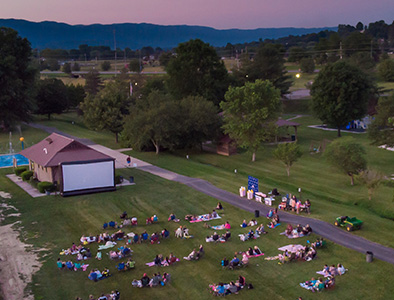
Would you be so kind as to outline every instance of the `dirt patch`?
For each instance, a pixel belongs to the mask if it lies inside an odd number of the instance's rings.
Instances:
[[[0,284],[4,300],[34,299],[34,295],[25,295],[25,288],[32,280],[32,275],[40,269],[41,264],[38,260],[38,255],[35,253],[30,251],[26,251],[27,245],[23,243],[19,240],[19,232],[12,228],[14,224],[10,224],[8,225],[0,226]]]

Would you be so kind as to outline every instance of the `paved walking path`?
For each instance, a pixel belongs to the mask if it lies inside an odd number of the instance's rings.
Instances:
[[[315,233],[338,244],[362,253],[369,251],[373,252],[375,258],[394,264],[394,249],[370,241],[363,238],[347,232],[344,229],[338,228],[326,222],[298,215],[282,212],[278,212],[282,223],[302,224],[301,225],[309,224]],[[196,190],[212,197],[240,208],[247,211],[252,212],[259,210],[263,218],[272,207],[266,206],[255,201],[248,200],[230,192],[221,189],[202,179],[189,177],[158,167],[132,157],[132,163],[136,168],[166,179],[184,184]],[[100,145],[95,144],[90,141],[85,142],[87,145],[103,153],[116,158],[116,164],[118,168],[122,168],[127,167],[127,155]],[[43,129],[49,133],[53,132],[64,133],[57,131],[49,131],[53,129],[42,125],[32,127]],[[83,143],[85,140],[77,139]]]

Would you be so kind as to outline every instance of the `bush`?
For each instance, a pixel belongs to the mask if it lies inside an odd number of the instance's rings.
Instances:
[[[35,176],[31,176],[29,181],[32,187],[33,186],[35,188],[37,188],[39,181],[35,178],[33,177]]]
[[[30,179],[33,175],[33,171],[28,170],[26,171],[25,171],[20,175],[23,181],[29,181]]]
[[[50,191],[50,192],[54,191],[54,187],[53,183],[44,181],[39,183],[38,183],[37,187],[40,193],[45,193],[45,191]]]
[[[109,61],[105,61],[101,63],[101,69],[104,71],[109,71],[111,68],[111,63]]]
[[[23,166],[19,167],[17,167],[14,169],[14,173],[18,176],[22,176],[20,175],[27,170],[27,167]]]
[[[123,176],[119,175],[115,175],[115,184],[121,184],[123,181]]]

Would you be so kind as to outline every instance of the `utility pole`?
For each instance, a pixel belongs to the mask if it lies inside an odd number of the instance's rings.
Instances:
[[[115,35],[116,31],[115,29],[113,30],[114,40],[115,56],[115,78],[117,74],[117,54],[116,41],[116,37]]]
[[[342,50],[342,42],[340,42],[340,59],[342,60],[343,59]]]

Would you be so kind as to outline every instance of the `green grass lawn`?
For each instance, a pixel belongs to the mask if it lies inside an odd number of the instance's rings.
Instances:
[[[294,120],[302,124],[298,130],[299,143],[304,153],[301,159],[292,167],[289,178],[282,163],[273,158],[272,152],[276,146],[266,146],[257,152],[257,162],[251,163],[251,153],[246,152],[229,157],[195,151],[180,151],[173,153],[165,152],[158,155],[151,153],[132,151],[128,152],[130,155],[170,170],[184,175],[206,179],[218,187],[237,193],[239,187],[247,185],[247,176],[251,175],[260,179],[260,189],[267,192],[276,186],[281,193],[297,193],[298,188],[302,187],[302,199],[308,198],[312,201],[313,211],[312,217],[332,223],[337,216],[343,215],[356,216],[365,222],[363,229],[352,233],[380,243],[393,247],[394,240],[390,238],[394,229],[394,211],[393,188],[383,185],[375,192],[372,202],[368,200],[366,188],[359,184],[350,186],[350,177],[329,166],[321,154],[310,154],[309,150],[312,143],[316,148],[324,139],[333,141],[336,137],[336,132],[330,132],[308,128],[308,124],[320,124],[320,122],[312,117],[304,117]],[[366,148],[368,165],[388,175],[393,174],[394,156],[392,152],[380,149],[369,144],[366,134],[353,134],[343,133],[343,136],[352,135]],[[187,153],[190,157],[189,161],[185,159]],[[237,175],[233,172],[237,168]]]
[[[46,116],[36,116],[33,122],[40,124],[51,127],[54,127],[63,132],[72,135],[76,137],[90,139],[96,143],[101,144],[110,148],[115,149],[120,148],[120,145],[115,143],[115,135],[108,131],[97,131],[91,130],[84,124],[82,116],[78,116],[76,112],[69,112],[58,115],[56,114],[51,115],[51,120],[48,120]]]
[[[209,283],[234,281],[241,273],[256,289],[241,291],[238,296],[229,296],[239,299],[295,299],[301,295],[306,300],[316,296],[320,299],[389,299],[394,292],[394,287],[387,278],[393,271],[393,265],[375,260],[372,264],[365,263],[365,255],[347,249],[329,242],[327,248],[319,250],[317,259],[311,262],[298,262],[279,266],[276,261],[266,261],[262,258],[252,258],[248,267],[238,270],[223,270],[220,265],[220,260],[224,257],[231,257],[234,252],[245,250],[251,246],[258,245],[268,257],[278,254],[277,248],[295,242],[278,234],[284,230],[283,226],[271,231],[266,235],[254,241],[241,242],[236,235],[247,231],[239,226],[243,219],[251,219],[253,215],[226,204],[222,216],[222,220],[209,222],[213,226],[228,220],[233,226],[231,240],[224,244],[205,243],[204,238],[214,231],[202,227],[202,223],[192,224],[187,223],[183,220],[184,214],[200,214],[210,211],[216,204],[216,200],[180,184],[168,181],[141,171],[124,169],[119,171],[123,176],[135,176],[136,185],[121,188],[113,192],[63,198],[59,196],[52,196],[32,199],[4,176],[12,170],[3,168],[0,172],[0,182],[1,190],[12,193],[13,198],[8,201],[17,207],[22,214],[20,218],[12,217],[6,218],[6,223],[21,221],[21,238],[39,248],[47,248],[42,258],[43,266],[33,278],[32,288],[36,299],[73,299],[77,296],[87,299],[89,294],[98,295],[117,289],[121,292],[121,299],[211,299],[212,295],[207,290]],[[144,244],[132,246],[133,258],[136,262],[136,269],[121,273],[115,271],[115,262],[109,260],[106,254],[109,250],[103,251],[103,261],[92,259],[88,261],[90,269],[108,267],[112,273],[112,277],[96,283],[87,279],[88,272],[74,272],[57,269],[56,260],[60,251],[75,242],[84,234],[100,234],[103,222],[113,220],[119,221],[118,215],[125,210],[138,218],[140,226],[125,229],[126,233],[132,231],[140,234],[144,229],[150,233],[166,228],[172,233],[170,238],[157,245]],[[317,296],[299,286],[299,283],[316,276],[315,272],[322,269],[323,264],[336,264],[341,262],[350,270],[346,275],[338,277],[335,289],[322,292]],[[181,261],[174,266],[160,269],[145,266],[146,262],[152,261],[155,255],[160,253],[166,256],[171,252],[178,257],[185,256],[201,243],[205,246],[206,255],[198,262]],[[150,275],[157,271],[172,273],[172,282],[164,287],[149,289],[132,288],[131,281],[135,278],[140,278],[145,271]],[[173,232],[180,225],[187,225],[194,238],[186,240],[175,239]],[[145,226],[144,219],[156,213],[160,219],[158,224]],[[183,219],[179,224],[166,222],[170,211]],[[316,237],[312,236],[295,241],[303,244]],[[94,256],[97,250],[97,244],[91,244],[90,248]],[[260,218],[259,222],[266,222],[265,218]],[[71,257],[61,256],[65,261]],[[119,241],[118,247],[124,243]]]

